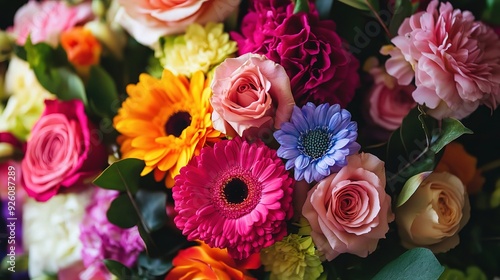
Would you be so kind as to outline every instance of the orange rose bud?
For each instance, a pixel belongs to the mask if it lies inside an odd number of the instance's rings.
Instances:
[[[458,177],[466,187],[467,193],[471,194],[478,193],[481,189],[484,183],[485,179],[477,168],[477,159],[468,153],[460,143],[452,142],[445,147],[444,154],[434,170],[436,172],[448,172]]]
[[[64,50],[66,51],[68,59],[75,67],[80,68],[78,67],[88,68],[88,67],[99,63],[100,56],[102,48],[99,42],[89,30],[82,27],[75,27],[66,31],[61,34],[61,44]]]

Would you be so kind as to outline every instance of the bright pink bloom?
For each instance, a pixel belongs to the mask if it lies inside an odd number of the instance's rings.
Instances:
[[[275,152],[260,141],[250,144],[238,137],[231,140],[225,140],[217,143],[213,147],[207,147],[201,150],[201,154],[193,159],[189,164],[181,169],[180,174],[175,179],[175,185],[172,190],[175,203],[175,209],[178,213],[174,220],[177,226],[189,240],[200,239],[211,247],[227,248],[230,255],[237,259],[244,259],[281,239],[287,234],[286,223],[293,215],[292,204],[292,181],[282,162],[277,156]]]
[[[388,60],[386,66],[388,73],[397,78],[399,83],[405,85],[411,82],[411,77],[400,75],[405,72],[400,69],[414,69],[415,82],[417,87],[413,94],[415,101],[430,108],[429,113],[437,118],[451,117],[462,118],[472,113],[479,105],[484,104],[492,109],[496,108],[500,100],[500,39],[493,29],[480,22],[475,20],[473,14],[467,11],[454,10],[450,3],[441,3],[438,10],[439,1],[435,0],[428,5],[426,12],[419,12],[406,19],[400,27],[396,37],[391,40],[404,56],[404,60],[397,58],[399,55],[395,52],[395,57]]]
[[[25,156],[22,162],[23,176],[22,178],[28,195],[39,201],[46,201],[56,194],[61,187],[65,188],[84,183],[85,180],[100,173],[107,164],[107,155],[104,145],[93,134],[97,130],[87,118],[83,103],[79,100],[66,101],[52,100],[45,100],[46,109],[33,128],[28,142]]]
[[[67,30],[76,25],[91,20],[93,16],[90,2],[86,2],[73,6],[69,6],[63,1],[45,1],[39,2],[31,0],[17,11],[14,18],[14,25],[10,30],[16,37],[16,42],[21,45],[24,45],[29,34],[33,43],[45,42],[53,46],[57,46],[59,41],[59,36],[61,32]]]
[[[348,157],[348,165],[344,167],[337,173],[333,174],[321,181],[310,190],[303,208],[302,213],[311,225],[311,236],[319,251],[323,252],[326,259],[330,261],[342,253],[349,253],[365,257],[376,249],[379,239],[384,238],[389,228],[388,223],[394,221],[394,215],[391,210],[391,198],[385,191],[386,181],[384,163],[375,156],[370,154],[362,153]]]

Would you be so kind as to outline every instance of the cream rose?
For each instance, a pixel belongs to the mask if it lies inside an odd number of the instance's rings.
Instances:
[[[288,121],[292,113],[295,103],[292,95],[289,78],[283,67],[262,55],[248,53],[236,58],[228,58],[215,69],[214,76],[211,86],[213,93],[211,103],[214,109],[212,116],[213,127],[218,130],[230,136],[242,136],[245,131],[251,128],[264,129],[273,127],[279,129],[282,123]],[[249,134],[258,134],[255,129]]]
[[[121,7],[118,11],[116,17],[117,22],[123,26],[139,43],[149,46],[153,46],[161,36],[183,33],[189,24],[195,23],[204,24],[210,22],[222,22],[228,15],[236,10],[241,0],[165,0],[161,1],[149,0],[118,0]]]
[[[321,181],[310,190],[303,208],[302,213],[311,225],[311,236],[319,251],[323,253],[326,259],[330,261],[342,253],[349,253],[365,257],[376,249],[379,239],[384,238],[389,228],[388,224],[394,220],[394,215],[391,210],[391,198],[385,191],[386,181],[384,163],[374,155],[363,153],[347,157],[348,164],[337,173],[331,175]]]
[[[426,247],[430,249],[435,253],[445,252],[458,245],[459,241],[458,233],[468,221],[470,217],[470,207],[467,194],[464,186],[460,179],[453,175],[446,172],[438,173],[434,172],[422,181],[414,194],[402,205],[395,210],[396,217],[396,221],[403,246],[407,248],[420,247]]]

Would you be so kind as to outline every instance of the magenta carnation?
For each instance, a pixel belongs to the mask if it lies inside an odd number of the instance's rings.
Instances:
[[[471,12],[454,9],[450,3],[440,3],[435,0],[430,3],[425,12],[420,12],[406,19],[400,27],[398,33],[392,40],[397,48],[390,52],[392,57],[386,62],[387,72],[397,78],[400,84],[408,84],[412,81],[414,71],[415,83],[417,87],[413,94],[415,101],[430,108],[429,113],[437,118],[451,117],[462,118],[472,113],[479,105],[485,104],[494,110],[500,101],[500,39],[493,29],[476,20]]]
[[[109,222],[107,218],[106,213],[112,201],[118,196],[119,192],[117,191],[98,188],[93,195],[91,202],[86,208],[86,212],[80,227],[80,239],[82,243],[82,257],[84,265],[88,269],[98,270],[105,275],[109,275],[108,271],[104,265],[103,260],[108,259],[116,260],[129,267],[135,263],[140,252],[144,250],[145,246],[136,227],[125,229],[119,227]]]
[[[276,152],[260,141],[251,144],[239,138],[217,142],[213,147],[202,148],[200,155],[196,157],[186,166],[180,170],[180,174],[175,179],[175,185],[172,190],[175,203],[175,209],[179,214],[173,219],[177,227],[191,240],[199,239],[212,247],[227,248],[230,255],[237,259],[243,259],[280,240],[287,234],[286,223],[294,214],[291,206],[292,198],[292,188],[293,180],[289,176],[282,161],[277,157]]]
[[[357,72],[359,65],[358,60],[343,47],[342,40],[335,31],[336,25],[332,20],[320,20],[312,4],[310,13],[301,12],[293,15],[293,2],[274,0],[267,4],[262,1],[254,1],[250,11],[242,20],[242,34],[232,33],[233,39],[238,43],[239,53],[250,52],[263,54],[285,68],[290,79],[293,94],[298,107],[310,102],[317,104],[326,103],[339,104],[344,108],[352,99],[356,89],[359,85],[359,76]]]

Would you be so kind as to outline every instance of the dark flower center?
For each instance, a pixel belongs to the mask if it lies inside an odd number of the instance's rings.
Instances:
[[[169,135],[175,135],[173,136],[178,137],[182,134],[183,130],[189,126],[191,122],[191,115],[187,112],[183,111],[179,111],[170,117],[165,125],[165,132]]]
[[[316,129],[302,135],[302,144],[304,152],[306,155],[314,159],[322,156],[326,153],[329,148],[330,144],[330,138],[328,132],[320,129]]]
[[[239,204],[245,201],[245,200],[248,196],[248,186],[241,179],[237,178],[232,178],[230,181],[225,184],[223,188],[223,192],[225,199],[228,203],[235,204]]]

